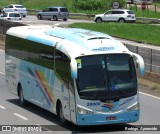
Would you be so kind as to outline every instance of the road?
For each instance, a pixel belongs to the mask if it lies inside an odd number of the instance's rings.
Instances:
[[[30,104],[26,107],[24,108],[20,106],[18,97],[11,94],[6,87],[5,82],[5,78],[4,55],[4,51],[0,49],[0,103],[0,124],[4,126],[9,125],[40,125],[39,129],[40,128],[47,131],[49,133],[59,133],[64,134],[69,133],[89,133],[89,132],[93,133],[97,132],[98,133],[105,133],[107,132],[109,134],[113,133],[120,134],[135,133],[135,131],[122,131],[126,125],[127,128],[131,128],[137,125],[159,125],[159,130],[160,128],[160,109],[159,105],[160,101],[160,97],[153,96],[149,95],[151,94],[145,93],[147,88],[139,85],[140,94],[141,110],[141,114],[139,122],[127,124],[114,125],[110,125],[91,127],[85,127],[83,128],[74,126],[72,123],[68,123],[65,127],[61,124],[56,116],[34,105]],[[31,25],[57,25],[62,24],[60,25],[66,26],[74,22],[84,22],[81,20],[70,20],[70,18],[67,22],[59,21],[37,20],[38,19],[34,16],[28,16],[25,18],[23,18],[23,23]],[[138,133],[148,133],[145,131],[138,131]],[[11,133],[15,134],[20,133],[22,133],[16,131]],[[158,133],[158,131],[152,131],[152,133]],[[33,133],[35,134],[35,132],[26,132],[29,133]],[[0,131],[0,133],[5,133],[1,131]],[[87,22],[92,22],[90,21],[84,21]],[[40,132],[43,133],[47,133],[45,132]],[[149,126],[147,127],[151,127],[153,126]],[[148,126],[143,126],[146,127]]]
[[[52,26],[56,25],[67,26],[69,24],[71,24],[77,22],[85,22],[88,23],[86,22],[90,23],[92,22],[95,23],[93,21],[87,20],[71,19],[66,20],[68,21],[57,20],[59,21],[47,20],[38,20],[36,16],[35,15],[31,16],[33,15],[28,15],[28,16],[22,19],[22,21],[24,24],[33,25],[52,25]]]
[[[124,130],[124,126],[126,126],[126,128],[131,128],[135,126],[136,125],[159,125],[160,128],[160,106],[159,108],[160,99],[159,97],[151,96],[142,92],[142,88],[144,91],[144,87],[140,86],[139,87],[140,91],[141,113],[140,119],[139,121],[135,123],[116,125],[110,125],[91,127],[85,127],[83,128],[74,126],[73,124],[69,123],[65,126],[62,126],[57,117],[57,116],[54,115],[34,105],[30,104],[26,107],[24,108],[20,106],[18,97],[11,94],[6,87],[5,82],[4,56],[4,51],[0,49],[0,103],[0,124],[4,126],[9,125],[41,125],[39,128],[48,132],[40,132],[43,133],[62,133],[60,134],[66,133],[64,134],[71,133],[89,133],[89,132],[93,133],[97,132],[98,133],[105,133],[107,132],[109,134],[114,133],[119,134],[136,133],[133,131],[122,131],[120,130]],[[146,131],[138,131],[138,133],[146,133]],[[12,134],[16,134],[19,132],[13,131]],[[158,133],[158,131],[152,131],[152,133]],[[36,133],[34,132],[26,132],[29,133]],[[1,130],[0,133],[4,133]],[[147,127],[151,127],[153,126],[149,126]]]

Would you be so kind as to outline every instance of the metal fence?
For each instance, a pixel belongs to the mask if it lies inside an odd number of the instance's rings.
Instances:
[[[158,50],[154,48],[144,47],[138,46],[134,46],[129,44],[125,44],[126,47],[131,51],[140,55],[141,55],[144,60],[145,64],[145,70],[148,72],[152,72],[158,74],[160,74],[160,50]]]

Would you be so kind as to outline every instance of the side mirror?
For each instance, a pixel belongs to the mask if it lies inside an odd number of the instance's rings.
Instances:
[[[71,76],[73,79],[77,79],[77,63],[75,59],[72,59],[70,64],[71,68]]]
[[[133,55],[137,60],[136,59],[136,64],[138,64],[139,68],[139,72],[141,76],[144,76],[145,72],[145,67],[143,58],[139,55],[135,53],[132,53]]]

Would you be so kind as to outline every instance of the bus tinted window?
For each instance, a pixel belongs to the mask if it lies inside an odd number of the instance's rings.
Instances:
[[[126,54],[120,54],[122,55],[116,54],[110,54],[108,55],[86,56],[78,58],[76,59],[79,61],[78,72],[77,86],[79,94],[82,98],[87,99],[106,99],[104,100],[113,99],[119,99],[124,97],[128,97],[136,94],[137,92],[137,83],[135,70],[134,65],[133,58]]]
[[[71,76],[70,61],[70,59],[63,53],[58,50],[56,50],[55,53],[55,69],[56,73],[59,77],[57,78],[59,78],[67,85],[65,86],[70,86],[67,84],[71,83],[70,84],[73,88],[73,82]]]
[[[8,35],[7,35],[6,49],[6,53],[7,53],[12,56],[28,61],[45,67],[49,68],[53,70],[54,68],[54,47],[49,46],[39,43],[27,40],[21,38]]]

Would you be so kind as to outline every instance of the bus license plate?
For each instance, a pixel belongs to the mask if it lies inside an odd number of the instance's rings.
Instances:
[[[106,117],[106,120],[116,120],[116,116],[111,116],[113,117]]]

